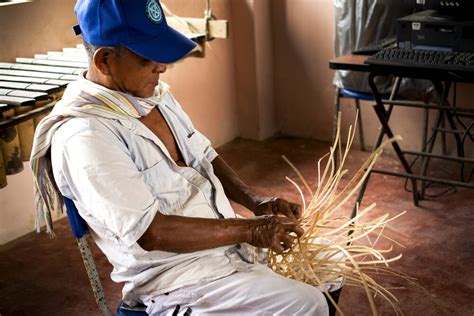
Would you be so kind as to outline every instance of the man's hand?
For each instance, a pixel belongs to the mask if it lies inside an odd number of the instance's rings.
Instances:
[[[263,216],[253,219],[250,225],[250,238],[248,243],[256,247],[265,248],[269,248],[277,253],[281,253],[286,250],[292,247],[296,239],[295,234],[299,237],[303,236],[304,230],[299,225],[296,220],[284,217],[273,215],[268,216]]]
[[[246,219],[219,219],[199,218],[170,215],[165,215],[157,212],[152,222],[144,234],[138,239],[138,244],[144,249],[148,251],[158,250],[179,253],[187,253],[221,247],[245,242],[257,247],[269,248],[278,253],[290,248],[298,237],[305,233],[296,220],[281,216],[271,215],[257,217]],[[176,234],[176,230],[187,232],[182,234]]]
[[[276,215],[280,214],[292,219],[297,219],[301,217],[302,213],[302,209],[300,205],[293,203],[289,202],[284,199],[273,197],[268,197],[266,198],[261,198],[256,202],[256,206],[253,211],[254,211],[255,215],[259,216],[264,215]]]
[[[234,201],[248,208],[257,216],[264,215],[275,215],[280,214],[292,219],[296,219],[300,218],[302,214],[302,210],[300,206],[280,198],[261,197],[255,194],[238,176],[225,162],[222,158],[217,156],[212,163],[216,175],[221,182],[228,197]]]

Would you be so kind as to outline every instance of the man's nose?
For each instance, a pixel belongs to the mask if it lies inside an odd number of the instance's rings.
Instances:
[[[163,73],[166,72],[167,68],[167,65],[165,64],[155,62],[155,66],[153,70],[154,73],[159,72],[159,73]]]

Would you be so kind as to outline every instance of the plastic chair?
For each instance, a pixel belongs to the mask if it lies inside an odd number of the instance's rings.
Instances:
[[[366,150],[364,134],[362,120],[362,114],[360,106],[360,100],[370,101],[374,101],[372,94],[360,92],[343,88],[336,87],[336,95],[335,108],[336,108],[333,127],[333,140],[335,139],[337,127],[337,116],[340,110],[340,98],[349,98],[354,99],[355,103],[356,110],[358,111],[359,115],[357,119],[357,127],[359,130],[360,147],[362,151]],[[381,95],[382,100],[389,100],[389,95]]]
[[[362,151],[366,150],[364,135],[362,121],[362,114],[360,106],[360,100],[373,101],[373,97],[371,94],[359,92],[343,88],[336,87],[336,98],[335,105],[336,109],[333,127],[333,141],[336,137],[337,121],[337,116],[340,110],[340,98],[350,98],[354,99],[355,103],[355,107],[359,114],[357,120],[357,127],[359,130],[360,147]]]
[[[108,306],[106,302],[103,290],[93,257],[86,239],[86,235],[88,232],[88,228],[87,224],[78,212],[73,201],[65,197],[63,197],[70,225],[74,235],[76,238],[91,286],[97,304],[103,315],[115,315]],[[116,311],[118,316],[146,316],[146,306],[130,307],[121,301]]]

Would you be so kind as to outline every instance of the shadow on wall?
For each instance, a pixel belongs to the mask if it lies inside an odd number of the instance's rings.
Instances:
[[[332,1],[327,0],[310,2],[302,0],[272,0],[275,61],[275,98],[277,105],[279,127],[283,134],[329,140],[332,126],[334,89],[332,85],[333,72],[329,70],[328,61],[333,57],[333,14]]]
[[[303,50],[299,47],[297,40],[298,34],[293,30],[293,26],[288,19],[288,15],[294,15],[295,11],[287,0],[274,0],[273,5],[274,31],[275,63],[276,74],[275,77],[275,89],[278,111],[278,117],[279,127],[283,134],[287,132],[293,133],[287,127],[286,121],[298,120],[298,117],[305,114],[303,105],[307,103],[308,98],[316,100],[316,93],[315,88],[311,83],[310,67],[304,61]],[[306,126],[302,126],[299,128],[306,128]]]
[[[238,118],[240,135],[245,138],[255,138],[258,133],[258,115],[256,115],[258,106],[256,102],[257,98],[257,86],[255,70],[256,68],[254,12],[253,11],[253,3],[246,1],[231,1],[232,20],[231,33],[231,37],[234,42],[234,52],[236,85],[236,96],[238,107]]]

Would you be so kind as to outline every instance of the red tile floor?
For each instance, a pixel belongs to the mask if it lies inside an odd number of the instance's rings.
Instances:
[[[408,212],[393,225],[404,235],[399,238],[406,248],[396,247],[394,253],[403,253],[403,258],[391,266],[415,278],[425,289],[408,285],[398,280],[380,278],[382,284],[389,286],[408,286],[404,289],[394,291],[404,312],[408,315],[474,315],[474,191],[459,188],[456,193],[422,201],[420,207],[415,207],[411,200],[411,194],[405,191],[403,179],[380,175],[372,175],[363,203],[377,202],[377,209],[373,216],[387,212],[395,214],[401,211]],[[0,247],[0,315],[99,315],[75,241],[66,220],[62,219],[55,224],[56,238],[51,239],[44,233],[39,234],[33,233]],[[328,143],[292,138],[279,138],[261,142],[238,140],[219,148],[219,152],[238,172],[244,180],[262,194],[282,196],[297,201],[298,196],[294,188],[283,178],[287,175],[294,177],[292,171],[281,158],[282,154],[286,155],[314,185],[317,159],[328,151]],[[112,283],[108,276],[112,267],[94,246],[93,251],[109,305],[115,308],[121,297],[121,285]],[[346,287],[341,295],[340,306],[346,315],[370,315],[370,309],[363,293],[357,289]],[[353,149],[346,167],[353,173],[369,154]],[[457,165],[432,164],[435,174],[457,175],[459,169]],[[378,166],[401,169],[396,159],[388,153],[378,161]],[[393,315],[390,306],[382,301],[376,300],[381,315]],[[350,213],[351,205],[347,205],[340,212]],[[429,192],[440,191],[445,187],[436,187]]]

